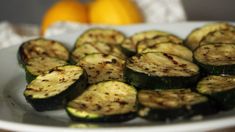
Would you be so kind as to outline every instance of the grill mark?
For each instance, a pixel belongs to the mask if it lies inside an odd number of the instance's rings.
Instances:
[[[178,63],[179,62],[175,61],[173,57],[165,53],[163,53],[164,55],[165,56],[173,62],[173,64],[177,65]]]

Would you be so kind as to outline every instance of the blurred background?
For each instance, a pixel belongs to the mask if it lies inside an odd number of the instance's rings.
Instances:
[[[58,1],[59,0],[1,0],[0,3],[0,19],[1,21],[6,20],[16,23],[23,23],[40,24],[42,19],[43,15],[50,6],[54,3]],[[182,0],[182,4],[184,9],[186,13],[187,19],[192,21],[193,20],[226,20],[233,21],[235,20],[235,16],[234,14],[235,10],[234,6],[235,4],[235,0]]]
[[[9,45],[9,43],[18,43],[30,37],[42,35],[45,36],[56,35],[68,32],[68,31],[77,30],[85,25],[88,26],[91,24],[112,25],[122,25],[144,23],[168,23],[190,21],[234,21],[235,19],[234,10],[235,0],[0,0],[0,45]]]

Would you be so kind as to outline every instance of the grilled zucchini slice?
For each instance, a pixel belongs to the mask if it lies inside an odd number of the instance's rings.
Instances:
[[[87,42],[82,45],[81,45],[76,48],[75,49],[72,53],[71,58],[72,58],[72,62],[76,63],[83,57],[89,54],[98,53],[106,54],[109,55],[109,54],[118,57],[125,59],[125,56],[120,49],[116,46],[108,44],[103,42],[89,43],[88,44]]]
[[[217,102],[220,108],[225,110],[230,109],[235,107],[235,99],[234,101],[235,95],[235,76],[218,76],[212,75],[204,78],[198,83],[197,87],[197,91],[212,98],[213,99]]]
[[[136,47],[139,42],[144,40],[147,39],[154,39],[156,43],[157,42],[167,42],[182,43],[182,40],[178,37],[169,33],[161,31],[155,30],[151,30],[149,31],[145,31],[137,33],[130,37],[125,40],[121,45],[121,47],[124,53],[126,53],[126,55],[130,57],[136,53]]]
[[[165,53],[155,52],[147,52],[149,53],[138,54],[128,59],[124,70],[124,77],[125,81],[138,88],[162,89],[187,87],[194,84],[198,79],[199,75],[199,70],[198,66],[189,61],[186,60],[176,56]]]
[[[54,68],[59,66],[63,66],[67,64],[67,62],[66,61],[55,58],[47,57],[38,57],[30,59],[29,59],[25,67],[26,77],[27,82],[29,83],[37,77],[37,76],[42,75],[47,73]]]
[[[144,49],[151,48],[151,47],[157,45],[155,44],[166,43],[181,44],[182,44],[182,40],[178,39],[175,39],[175,37],[171,35],[166,35],[168,36],[159,36],[154,38],[148,39],[143,40],[137,43],[137,48],[136,46],[137,52],[137,53],[141,53]]]
[[[200,43],[200,45],[209,44],[216,43],[214,44],[225,43],[231,44],[235,43],[235,31],[227,30],[220,30],[218,31],[212,32],[208,34],[208,35],[204,37]]]
[[[213,32],[221,30],[234,30],[234,27],[231,25],[227,23],[223,22],[218,22],[220,23],[214,23],[205,25],[192,31],[188,36],[185,42],[186,46],[192,50],[195,50],[199,45],[202,39],[210,33]]]
[[[112,29],[96,28],[92,28],[86,31],[81,35],[80,36],[76,41],[75,47],[79,47],[77,46],[81,45],[86,42],[94,43],[95,42],[102,42],[111,44],[115,45],[119,45],[120,44],[124,41],[125,37],[125,35],[119,31]]]
[[[192,58],[193,54],[191,50],[186,47],[185,47],[182,45],[171,43],[159,43],[161,44],[157,44],[153,45],[150,47],[144,49],[140,52],[139,53],[155,52],[161,52],[170,54],[175,55],[184,59],[189,60],[187,61],[192,61]]]
[[[87,75],[85,71],[81,67],[73,65],[68,65],[64,66],[58,67],[49,72],[49,73],[37,76],[36,79],[26,86],[26,88],[24,92],[24,95],[26,99],[32,106],[35,110],[40,111],[52,110],[56,109],[61,108],[65,105],[66,101],[72,100],[73,99],[81,93],[86,86],[87,82]]]
[[[106,81],[104,82],[99,82],[101,83],[91,85],[84,93],[68,103],[66,110],[71,119],[75,121],[79,121],[100,122],[116,122],[127,121],[134,118],[136,115],[136,97],[137,93],[134,87],[133,87],[122,82],[116,81]]]
[[[78,65],[84,68],[87,72],[88,76],[88,80],[89,84],[93,84],[99,82],[109,80],[116,80],[123,81],[123,73],[124,65],[125,61],[117,57],[111,55],[99,54],[91,54],[82,58],[77,64]]]
[[[208,74],[212,74],[216,75],[221,74],[235,74],[235,45],[233,44],[206,44],[208,45],[203,45],[197,48],[194,52],[194,57],[195,63],[196,63]]]
[[[39,38],[37,39],[30,40],[28,41],[23,43],[20,47],[18,51],[18,61],[21,65],[25,66],[26,63],[27,65],[28,60],[32,58],[39,57],[52,57],[67,61],[69,58],[69,52],[63,45],[63,44],[57,41],[45,39],[43,38]]]
[[[139,116],[148,120],[155,121],[169,121],[185,119],[189,119],[199,115],[203,116],[211,114],[218,112],[217,111],[214,106],[214,103],[212,102],[206,97],[197,93],[193,92],[189,89],[174,89],[170,90],[140,90],[138,93],[138,99],[140,107],[138,111]]]

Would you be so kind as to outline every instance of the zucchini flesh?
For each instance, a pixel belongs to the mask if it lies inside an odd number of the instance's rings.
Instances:
[[[82,67],[87,71],[88,77],[88,82],[89,84],[93,84],[99,82],[109,80],[116,80],[123,81],[123,70],[125,61],[117,57],[111,55],[99,54],[91,54],[82,58],[77,64],[78,65]]]
[[[119,45],[120,44],[124,41],[125,37],[125,35],[119,31],[112,29],[96,28],[92,28],[86,31],[81,35],[80,36],[77,40],[75,46],[75,47],[79,47],[77,46],[81,45],[86,42],[94,43],[95,42],[102,42],[111,44],[115,45]]]
[[[235,43],[235,31],[225,30],[220,30],[218,31],[212,32],[208,34],[208,35],[204,37],[200,43],[200,45],[215,43],[215,44],[224,43]]]
[[[104,81],[106,82],[102,82],[89,86],[88,88],[84,93],[68,103],[66,110],[71,119],[76,121],[105,122],[115,122],[126,121],[131,119],[135,117],[136,107],[136,97],[137,93],[134,87],[133,87],[122,82],[116,81]]]
[[[145,31],[137,33],[130,37],[125,40],[121,45],[122,48],[124,53],[126,53],[126,55],[130,57],[131,56],[135,54],[136,52],[136,48],[138,43],[141,41],[148,39],[153,39],[157,42],[171,42],[171,41],[175,43],[182,43],[182,40],[176,36],[166,32],[154,30],[148,30],[150,31]],[[166,38],[161,38],[164,36]]]
[[[193,92],[189,89],[175,89],[173,90],[141,90],[138,94],[138,99],[140,106],[138,113],[139,116],[148,120],[157,121],[170,121],[174,120],[187,119],[200,115],[202,116],[212,114],[216,112],[217,112],[212,102],[208,100],[208,98],[197,93]]]
[[[233,44],[206,44],[208,45],[203,45],[197,48],[194,52],[194,59],[197,64],[206,72],[209,74],[235,74],[235,45]]]
[[[27,65],[28,60],[32,58],[39,57],[51,57],[56,58],[67,61],[69,58],[69,51],[64,47],[62,43],[52,40],[50,40],[42,38],[38,38],[38,39],[29,40],[29,41],[23,43],[20,47],[18,51],[18,62],[24,66],[26,63]]]
[[[139,54],[128,59],[124,70],[124,77],[125,81],[138,88],[152,89],[165,88],[165,89],[170,88],[175,88],[186,87],[190,85],[193,85],[197,80],[199,76],[199,70],[198,66],[189,61],[186,60],[173,55],[157,52],[149,52],[147,53]]]
[[[201,40],[211,32],[212,32],[220,30],[234,30],[234,27],[231,25],[227,23],[222,22],[220,23],[214,23],[205,25],[192,31],[188,36],[185,43],[187,47],[191,49],[191,50],[195,50],[199,45]]]
[[[54,68],[59,66],[63,66],[67,64],[67,62],[66,61],[55,58],[47,57],[38,57],[30,59],[29,60],[26,65],[25,67],[26,77],[27,82],[29,83],[33,80],[39,75],[41,75],[45,74]]]
[[[168,36],[159,36],[154,38],[142,40],[143,41],[138,42],[137,46],[136,50],[137,48],[137,53],[141,53],[144,50],[148,48],[152,48],[150,47],[157,45],[155,44],[166,43],[181,44],[182,44],[182,40],[180,39],[175,39],[177,38],[171,35],[166,35]]]
[[[175,55],[184,59],[189,60],[187,61],[192,61],[192,57],[193,55],[192,51],[182,45],[171,43],[162,43],[153,45],[152,46],[147,48],[140,52],[140,53],[155,52],[161,52],[170,54]]]
[[[198,83],[197,87],[197,91],[212,98],[213,99],[217,102],[220,108],[225,110],[234,108],[235,106],[235,99],[234,101],[235,95],[235,76],[218,76],[212,75],[204,78]]]
[[[80,45],[77,47],[75,49],[72,53],[71,57],[74,63],[76,63],[83,57],[89,54],[97,53],[108,54],[116,56],[124,59],[125,57],[125,56],[120,49],[116,46],[101,42],[97,42],[95,43],[85,43],[82,45]]]
[[[60,108],[64,106],[66,101],[70,100],[74,98],[80,94],[86,86],[87,82],[87,76],[85,71],[80,67],[78,66],[68,65],[66,66],[57,67],[50,71],[49,73],[37,76],[36,79],[26,86],[26,88],[24,92],[24,95],[26,99],[33,107],[35,110],[40,111],[51,110]]]

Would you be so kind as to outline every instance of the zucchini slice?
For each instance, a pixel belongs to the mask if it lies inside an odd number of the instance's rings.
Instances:
[[[233,26],[229,24],[224,22],[219,22],[221,23],[214,23],[205,25],[192,31],[188,36],[185,42],[186,46],[192,50],[195,50],[199,45],[202,39],[210,33],[213,32],[220,30],[234,30],[234,26]]]
[[[199,70],[198,66],[189,61],[186,60],[176,56],[165,53],[155,52],[147,52],[149,53],[138,54],[128,59],[124,70],[124,77],[125,81],[138,88],[160,89],[176,88],[187,87],[194,84],[198,80],[199,74]]]
[[[36,79],[26,86],[26,88],[24,92],[24,95],[26,99],[32,106],[35,110],[40,111],[52,110],[56,109],[61,108],[65,105],[66,101],[72,100],[82,92],[86,86],[87,82],[87,75],[85,71],[81,67],[73,65],[68,65],[64,66],[58,67],[55,68],[51,71],[49,73],[37,76]]]
[[[123,73],[124,65],[125,61],[117,57],[111,55],[99,54],[91,54],[82,58],[77,64],[85,69],[88,75],[88,82],[89,84],[93,84],[99,82],[109,80],[116,80],[123,81]]]
[[[104,81],[106,82],[101,82],[97,84],[91,85],[84,93],[68,103],[66,110],[71,119],[75,121],[79,121],[100,122],[116,122],[127,121],[134,118],[136,115],[136,97],[137,93],[134,87],[133,87],[122,82],[116,81]]]
[[[59,66],[63,66],[67,64],[67,62],[66,61],[55,58],[47,57],[38,57],[30,59],[29,59],[25,67],[26,77],[27,82],[29,83],[37,77],[37,76],[42,75],[47,73],[54,68]]]
[[[75,49],[72,53],[71,57],[73,62],[77,63],[81,58],[89,54],[98,53],[114,55],[114,56],[119,57],[125,59],[125,55],[122,52],[117,46],[108,44],[103,42],[89,43],[85,42],[87,43],[84,43],[84,44],[77,47]]]
[[[28,60],[32,58],[39,57],[52,57],[67,61],[69,58],[69,52],[63,45],[63,44],[57,41],[45,39],[43,38],[39,38],[37,39],[30,40],[28,41],[23,43],[20,47],[18,51],[18,61],[21,65],[25,66],[26,63],[27,65]]]
[[[138,43],[136,49],[137,49],[137,53],[141,53],[144,49],[151,48],[151,47],[157,45],[155,44],[166,43],[181,44],[182,44],[182,40],[178,39],[175,39],[175,37],[171,35],[166,35],[168,36],[160,36],[150,39],[146,39],[139,42]]]
[[[194,52],[194,57],[195,63],[196,63],[208,74],[212,74],[216,75],[221,74],[235,74],[235,44],[206,44],[208,45],[203,45],[197,48]]]
[[[102,42],[111,44],[115,45],[119,45],[120,44],[124,41],[125,37],[125,35],[119,31],[112,29],[96,28],[92,28],[86,31],[81,35],[80,36],[76,41],[75,47],[79,47],[77,46],[81,45],[86,42],[94,43],[95,42]]]
[[[221,30],[213,32],[212,32],[208,34],[208,35],[204,37],[200,43],[200,45],[208,44],[217,43],[215,44],[223,43],[227,43],[231,44],[235,43],[235,31],[225,30]]]
[[[147,39],[153,39],[157,42],[167,42],[182,43],[182,39],[176,36],[166,32],[155,30],[151,30],[149,31],[145,31],[137,33],[130,37],[125,40],[121,45],[121,47],[124,53],[126,53],[126,55],[130,57],[130,55],[134,55],[136,52],[136,47],[139,42],[144,40]],[[164,37],[166,38],[161,38]]]
[[[139,53],[155,52],[161,52],[170,54],[175,55],[184,59],[189,60],[187,61],[192,61],[192,58],[193,54],[191,50],[186,47],[185,47],[182,45],[171,43],[162,43],[153,45],[152,46],[145,49],[144,49],[140,52]]]
[[[148,120],[155,121],[169,121],[194,118],[192,117],[196,116],[204,116],[212,114],[217,112],[217,111],[214,107],[214,103],[210,101],[207,97],[191,91],[190,89],[175,89],[171,90],[142,90],[138,92],[138,99],[140,107],[138,111],[139,116]]]
[[[220,108],[225,110],[230,109],[235,107],[235,76],[218,76],[212,75],[204,78],[200,81],[199,82],[197,86],[197,91],[212,98],[213,99],[219,103]]]

